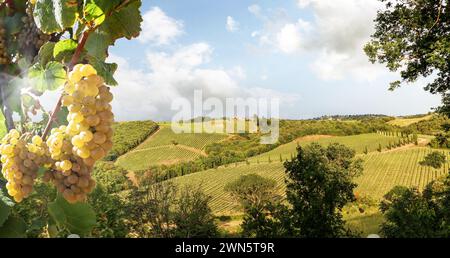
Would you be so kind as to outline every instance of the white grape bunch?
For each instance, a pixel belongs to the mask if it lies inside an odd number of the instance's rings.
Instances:
[[[45,182],[53,182],[58,192],[60,192],[68,202],[72,203],[85,201],[88,193],[89,193],[95,188],[95,181],[91,178],[92,166],[88,166],[82,159],[74,154],[74,149],[71,140],[72,137],[65,132],[67,127],[65,126],[59,126],[61,127],[52,129],[51,134],[47,140],[47,143],[51,157],[54,162],[50,170],[46,171],[43,178]]]
[[[68,125],[52,129],[51,134],[48,139],[47,142],[51,156],[55,161],[53,170],[45,174],[45,180],[51,180],[66,200],[72,203],[85,200],[87,194],[91,192],[95,186],[95,182],[91,177],[91,172],[96,161],[103,158],[111,149],[113,144],[112,142],[113,132],[112,126],[114,121],[114,117],[110,103],[113,98],[109,88],[105,85],[102,77],[97,74],[96,70],[90,65],[77,64],[69,74],[67,83],[64,88],[64,94],[62,98],[62,105],[68,108],[69,112],[67,117]]]
[[[31,143],[26,141],[26,135],[21,135],[17,130],[13,129],[2,139],[0,147],[2,170],[3,175],[7,181],[6,187],[9,195],[13,197],[16,202],[20,202],[31,194],[36,177],[37,179],[39,167],[43,166],[50,167],[52,160],[49,158],[46,144],[42,140],[40,136],[33,136]]]

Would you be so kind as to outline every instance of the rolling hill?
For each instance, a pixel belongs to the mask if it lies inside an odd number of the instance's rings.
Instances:
[[[193,160],[201,156],[206,156],[203,150],[204,146],[210,143],[217,142],[227,138],[229,136],[225,134],[189,133],[190,134],[177,134],[172,131],[169,124],[162,124],[156,132],[134,149],[118,158],[116,164],[126,169],[135,171],[140,170],[144,170],[154,165],[170,165],[185,161]]]

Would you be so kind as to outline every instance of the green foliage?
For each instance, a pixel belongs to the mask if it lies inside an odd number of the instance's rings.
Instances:
[[[13,216],[9,216],[7,220],[4,222],[2,226],[0,226],[0,238],[22,238],[26,236],[26,232],[27,226],[23,220],[19,217]]]
[[[427,85],[425,89],[434,94],[438,93],[442,95],[444,107],[439,110],[448,115],[448,101],[450,98],[448,94],[450,75],[448,61],[450,58],[450,40],[448,36],[450,20],[448,15],[449,9],[449,5],[440,0],[414,1],[388,0],[381,0],[385,5],[385,9],[378,12],[376,20],[375,32],[372,36],[371,42],[365,47],[365,51],[372,62],[379,62],[385,64],[392,71],[399,71],[403,82],[413,82],[422,77],[427,77],[433,75],[434,80]],[[397,81],[391,84],[391,90],[400,86],[401,82]]]
[[[363,171],[362,160],[354,160],[355,152],[344,145],[336,144],[332,144],[326,148],[314,143],[304,148],[299,147],[297,158],[291,161],[285,163],[286,172],[288,176],[287,188],[286,193],[288,201],[292,207],[291,213],[292,219],[292,228],[299,236],[310,237],[334,237],[345,236],[349,234],[345,227],[345,223],[342,218],[341,212],[343,207],[349,203],[355,201],[355,197],[353,192],[357,185],[353,182],[354,178],[360,175]]]
[[[129,218],[128,210],[124,200],[116,194],[111,192],[100,182],[91,194],[89,195],[88,202],[96,213],[97,221],[96,219],[96,224],[91,233],[91,236],[96,237],[102,237],[117,238],[126,237],[129,232],[129,229],[127,225],[127,221]],[[114,184],[112,180],[107,184]]]
[[[158,125],[152,121],[129,121],[125,122],[115,123],[113,127],[114,132],[113,141],[113,148],[104,159],[111,161],[115,160],[121,155],[129,151],[137,146],[150,136],[153,133],[158,129]]]
[[[238,200],[244,208],[248,206],[254,206],[259,207],[266,202],[274,198],[276,190],[276,182],[272,179],[265,178],[259,175],[255,174],[249,174],[247,175],[243,175],[235,181],[228,183],[225,187],[225,191],[230,192],[232,196]]]
[[[382,225],[381,231],[384,236],[394,238],[419,238],[448,237],[450,234],[449,205],[450,197],[450,189],[449,176],[447,178],[431,182],[427,187],[423,193],[414,188],[398,187],[393,188],[384,198],[380,205],[380,209],[385,217],[385,221]]]
[[[113,163],[98,161],[95,166],[92,175],[98,184],[101,184],[104,189],[109,193],[116,193],[121,191],[131,189],[131,182],[127,176],[127,171],[117,166],[116,167]]]
[[[37,0],[34,11],[35,22],[39,29],[48,34],[56,32],[61,32],[68,28],[72,27],[75,23],[77,10],[77,3],[70,0]]]
[[[57,89],[63,85],[66,80],[66,72],[63,65],[57,62],[52,61],[47,63],[44,68],[38,64],[34,66],[29,70],[28,75],[31,80],[33,80],[33,85],[34,89],[42,93],[48,90],[52,91]]]
[[[156,183],[155,179],[152,175],[144,176],[139,179],[139,187],[133,189],[130,194],[129,201],[130,221],[132,229],[141,237],[188,237],[192,238],[201,237],[212,237],[217,236],[217,230],[209,205],[210,197],[204,194],[199,186],[194,188],[187,186],[180,191],[178,187],[171,182],[161,183]]]
[[[173,233],[173,237],[190,238],[194,237],[201,238],[214,237],[218,236],[218,230],[214,220],[209,204],[211,197],[207,196],[199,187],[196,188],[186,187],[181,190],[180,196],[178,199],[176,209],[174,213],[173,220],[176,226]]]
[[[446,160],[446,155],[445,155],[441,152],[437,151],[433,151],[426,156],[425,157],[420,163],[420,165],[424,166],[428,166],[436,169],[440,169],[445,164]]]
[[[58,227],[62,230],[66,230],[71,233],[82,235],[89,235],[96,224],[96,216],[94,211],[89,204],[83,203],[70,204],[62,197],[58,195],[55,201],[48,204],[48,211],[50,215],[55,222]]]

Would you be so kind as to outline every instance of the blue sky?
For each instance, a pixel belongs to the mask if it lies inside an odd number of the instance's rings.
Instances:
[[[143,1],[144,27],[140,37],[131,41],[122,40],[112,47],[110,60],[119,63],[117,78],[120,84],[115,90],[116,98],[113,104],[119,120],[138,119],[168,120],[175,113],[170,110],[171,100],[178,97],[192,98],[193,89],[203,89],[205,97],[277,97],[281,99],[280,116],[286,118],[309,118],[323,115],[377,113],[392,115],[403,115],[429,112],[430,108],[439,105],[439,97],[424,92],[425,80],[406,86],[394,92],[387,91],[388,83],[397,78],[396,74],[389,73],[383,66],[370,64],[361,49],[373,30],[373,19],[380,4],[375,0],[301,0],[267,1],[231,0],[225,1],[195,0],[164,0],[160,1]]]

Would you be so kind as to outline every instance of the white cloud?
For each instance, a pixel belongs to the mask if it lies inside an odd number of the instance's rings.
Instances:
[[[302,43],[303,37],[302,33],[310,30],[310,26],[309,23],[304,21],[300,19],[297,23],[289,23],[283,26],[283,28],[277,33],[276,37],[277,43],[277,47],[283,52],[289,54],[298,51],[302,48]]]
[[[307,52],[315,56],[316,60],[312,62],[311,67],[318,77],[324,80],[339,80],[351,77],[360,80],[364,78],[371,80],[382,74],[386,74],[385,69],[380,69],[381,65],[372,65],[363,51],[363,47],[369,40],[374,30],[374,20],[378,9],[383,5],[377,0],[335,0],[331,1],[317,0],[296,0],[299,8],[309,8],[313,15],[313,19],[308,21],[299,20],[295,23],[285,11],[281,10],[261,16],[262,10],[258,12],[264,24],[264,28],[251,36],[259,39],[259,44],[288,55]]]
[[[312,39],[310,47],[320,51],[318,59],[312,64],[313,69],[320,78],[328,80],[338,80],[343,79],[349,76],[358,80],[362,80],[365,78],[370,81],[385,73],[385,69],[381,69],[381,65],[373,65],[369,62],[363,50],[364,45],[369,41],[370,37],[374,30],[374,19],[378,10],[382,5],[376,0],[338,0],[330,1],[308,0],[305,6],[309,5],[313,10],[315,19],[314,25],[318,34],[310,36]]]
[[[143,15],[143,22],[141,35],[138,38],[140,42],[145,43],[150,43],[158,45],[165,45],[170,43],[179,36],[183,34],[183,28],[184,26],[182,21],[176,20],[168,16],[158,7],[154,7]]]
[[[255,4],[248,7],[249,12],[256,16],[260,16],[261,14],[261,7],[259,5]]]
[[[300,8],[304,8],[309,6],[314,0],[297,0],[297,4],[299,7]]]
[[[226,22],[226,30],[230,32],[234,32],[238,30],[239,28],[239,24],[233,17],[229,16],[228,15]]]
[[[175,112],[171,110],[171,104],[174,99],[182,97],[192,101],[194,90],[199,89],[203,91],[203,98],[214,97],[223,100],[228,97],[264,97],[283,96],[286,100],[283,105],[292,104],[295,97],[290,94],[284,94],[256,87],[246,88],[241,85],[242,81],[246,77],[243,67],[237,66],[227,70],[223,69],[203,68],[211,59],[213,51],[212,47],[205,43],[198,43],[179,48],[170,53],[162,52],[151,52],[147,54],[148,70],[137,70],[128,63],[124,58],[112,55],[108,61],[116,62],[119,66],[115,76],[120,85],[111,89],[115,95],[113,108],[118,120],[152,119],[159,120],[170,120]]]

